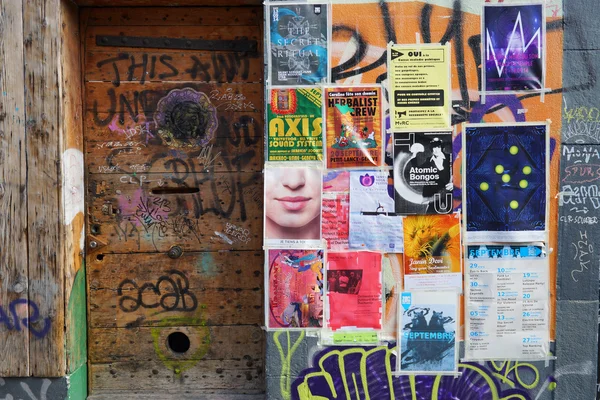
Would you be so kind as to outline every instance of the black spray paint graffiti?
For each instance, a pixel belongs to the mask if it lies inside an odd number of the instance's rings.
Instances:
[[[49,317],[43,318],[40,317],[39,309],[36,303],[27,299],[17,299],[10,303],[7,310],[3,309],[0,305],[0,328],[3,324],[9,331],[15,330],[20,331],[27,329],[37,338],[42,338],[46,336],[50,329],[51,325],[51,321]],[[18,310],[19,306],[24,306],[24,308],[28,310],[28,317],[20,318]],[[39,325],[39,328],[34,327]]]
[[[126,279],[121,282],[118,288],[117,293],[119,297],[119,308],[125,312],[133,312],[139,309],[139,307],[150,309],[161,308],[165,311],[193,311],[197,309],[198,301],[195,295],[189,291],[189,283],[188,279],[182,272],[175,270],[170,270],[167,275],[160,276],[156,283],[146,282],[140,288],[135,281],[131,279]],[[130,291],[135,292],[135,297],[124,295]],[[149,297],[153,301],[148,301]]]
[[[130,82],[134,81],[144,84],[148,80],[158,79],[162,80],[179,76],[188,76],[193,80],[205,82],[215,81],[220,82],[224,81],[231,82],[238,76],[244,81],[248,78],[250,70],[250,58],[257,58],[256,54],[234,52],[230,53],[216,53],[212,52],[208,61],[208,57],[199,57],[195,55],[185,55],[184,64],[188,66],[181,72],[174,65],[173,57],[167,54],[149,56],[145,53],[136,55],[127,53],[120,53],[115,57],[110,57],[96,63],[97,68],[112,67],[111,78],[111,83],[116,87],[120,86],[122,80]],[[127,66],[127,76],[122,78],[118,67]]]
[[[443,35],[437,42],[444,44],[448,42],[452,42],[455,59],[454,72],[458,79],[460,95],[460,100],[454,100],[452,105],[455,112],[452,116],[452,125],[470,121],[470,111],[474,105],[469,97],[466,70],[466,62],[470,58],[466,56],[463,48],[465,41],[463,29],[463,13],[461,0],[454,0],[452,10],[452,14],[448,20],[448,25]],[[333,25],[333,35],[345,33],[350,34],[356,43],[355,53],[346,61],[332,68],[332,81],[335,82],[371,71],[386,63],[387,54],[385,50],[379,59],[368,65],[355,69],[367,55],[369,44],[356,27],[341,25]],[[596,73],[594,66],[587,54],[583,58],[586,67],[588,81],[565,88],[554,89],[546,93],[546,95],[571,91],[587,90],[595,85]],[[385,27],[386,36],[385,43],[397,41],[395,29],[395,22],[390,14],[388,2],[384,0],[379,2],[381,19]],[[426,44],[437,40],[431,37],[431,21],[434,7],[430,4],[424,4],[421,10],[420,34]],[[472,61],[476,70],[480,69],[481,61],[481,55],[480,51],[481,35],[473,35],[466,40],[471,51]],[[563,30],[563,21],[548,22],[546,28],[547,32]],[[507,106],[501,103],[487,109],[485,114],[492,114]],[[539,92],[517,96],[517,100],[540,96]],[[384,72],[376,78],[377,84],[387,80],[387,72]],[[481,91],[481,77],[478,73],[478,87]],[[389,95],[384,87],[385,96],[389,101]],[[578,37],[580,44],[584,38]]]

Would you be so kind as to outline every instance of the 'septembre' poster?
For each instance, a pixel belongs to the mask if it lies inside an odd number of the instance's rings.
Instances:
[[[411,374],[417,373],[430,374],[456,373],[458,365],[457,343],[456,336],[459,317],[458,310],[458,292],[422,292],[415,291],[401,293],[398,322],[399,344],[399,352],[397,372]]]

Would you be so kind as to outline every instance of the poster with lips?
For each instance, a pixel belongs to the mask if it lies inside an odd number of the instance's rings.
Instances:
[[[264,221],[264,241],[267,247],[288,248],[317,248],[321,246],[321,217],[322,195],[322,174],[320,169],[307,167],[270,167],[265,169],[264,202],[265,206]]]

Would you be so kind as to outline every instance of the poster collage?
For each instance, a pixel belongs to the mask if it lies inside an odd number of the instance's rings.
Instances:
[[[548,205],[549,121],[503,124],[478,123],[464,125],[460,136],[451,124],[451,44],[387,44],[387,79],[380,83],[353,85],[336,84],[330,80],[331,12],[330,3],[266,2],[267,64],[264,191],[265,323],[267,330],[304,330],[318,336],[323,345],[371,345],[387,341],[397,341],[397,374],[458,374],[458,360],[536,360],[548,358],[550,336],[549,313]],[[543,4],[509,5],[482,5],[482,94],[543,92],[545,79],[545,18]],[[459,343],[464,338],[464,354],[459,354]]]

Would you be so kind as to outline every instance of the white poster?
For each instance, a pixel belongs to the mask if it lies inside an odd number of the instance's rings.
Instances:
[[[528,245],[484,245],[468,246],[465,276],[466,306],[465,358],[470,360],[499,359],[531,360],[548,358],[549,354],[549,263],[544,244]]]
[[[380,170],[371,170],[367,171],[350,171],[350,207],[349,230],[349,248],[354,249],[381,251],[392,253],[399,253],[403,251],[403,237],[402,218],[396,215],[393,194],[393,186],[389,182],[389,172]]]

